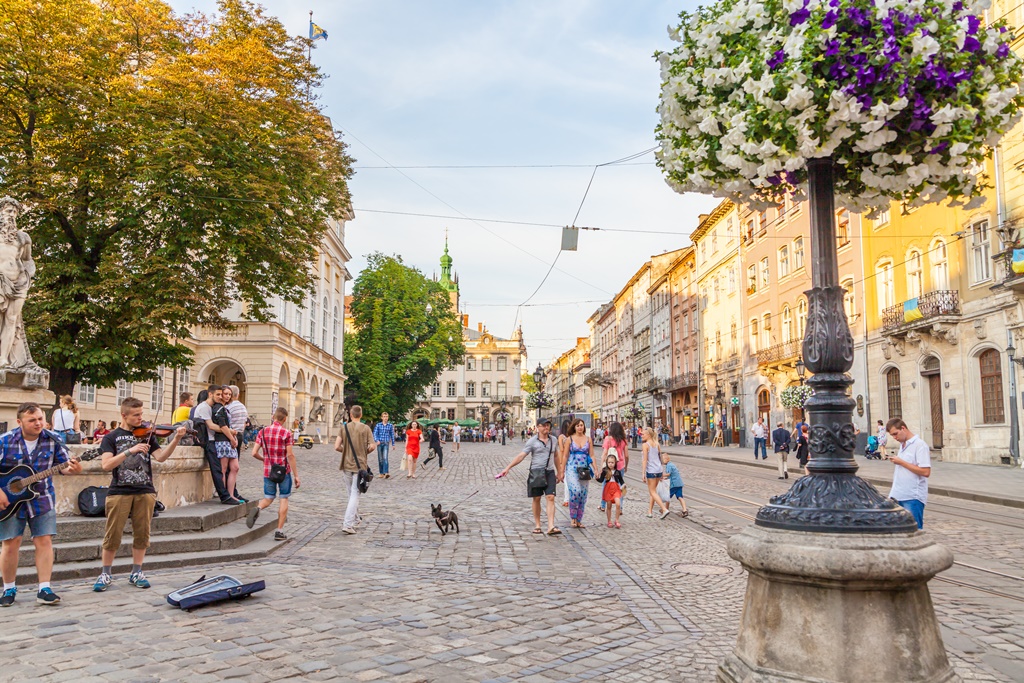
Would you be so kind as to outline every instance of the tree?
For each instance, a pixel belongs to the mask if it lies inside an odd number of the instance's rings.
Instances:
[[[339,136],[306,93],[321,84],[321,73],[306,59],[307,40],[288,36],[280,22],[246,0],[221,0],[218,14],[178,16],[160,0],[9,0],[0,7],[0,192],[22,200],[30,209],[21,222],[33,239],[38,271],[26,308],[27,333],[36,361],[51,371],[50,389],[68,394],[78,380],[100,386],[152,377],[157,366],[189,366],[192,354],[184,343],[193,325],[229,326],[222,312],[232,300],[240,301],[249,319],[267,320],[269,300],[277,295],[299,304],[312,282],[305,264],[314,259],[327,219],[347,211],[351,161]]]
[[[538,388],[532,373],[527,372],[523,372],[521,376],[521,388],[524,393],[531,394],[537,392]]]
[[[465,353],[460,323],[447,292],[437,283],[427,278],[419,271],[404,264],[399,256],[389,256],[377,252],[368,256],[368,265],[355,280],[351,308],[355,331],[346,335],[344,349],[346,374],[357,403],[363,407],[365,416],[372,419],[386,411],[394,416],[404,415],[416,404],[416,397],[435,381],[443,368],[461,363]]]

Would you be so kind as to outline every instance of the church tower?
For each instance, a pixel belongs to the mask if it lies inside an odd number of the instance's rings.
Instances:
[[[459,289],[457,275],[453,280],[452,271],[452,266],[453,260],[449,253],[447,231],[446,232],[445,247],[444,252],[440,260],[441,268],[441,275],[439,283],[448,293],[453,306],[454,313],[458,316],[459,310]]]

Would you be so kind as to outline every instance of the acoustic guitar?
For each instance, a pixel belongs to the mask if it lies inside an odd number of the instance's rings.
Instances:
[[[0,488],[7,497],[9,503],[8,507],[0,512],[0,522],[4,521],[17,513],[21,506],[34,499],[45,492],[36,490],[34,485],[71,466],[76,461],[87,461],[97,458],[101,453],[100,447],[85,452],[76,458],[37,473],[29,465],[19,464],[5,470],[0,470]]]

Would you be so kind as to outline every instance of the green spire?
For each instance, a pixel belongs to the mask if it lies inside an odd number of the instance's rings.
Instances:
[[[441,274],[440,283],[448,292],[458,292],[458,284],[452,278],[452,268],[453,258],[449,255],[447,231],[446,229],[445,250],[440,260],[441,268]]]

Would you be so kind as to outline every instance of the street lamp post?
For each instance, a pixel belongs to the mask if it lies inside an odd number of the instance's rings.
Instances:
[[[544,380],[545,374],[542,366],[539,363],[533,374],[534,381],[537,388],[538,395],[543,392]],[[537,410],[538,423],[542,415],[542,407],[538,403]]]
[[[1019,438],[1019,420],[1017,412],[1016,387],[1016,373],[1014,365],[1018,364],[1024,367],[1024,358],[1015,358],[1015,348],[1012,343],[1012,336],[1006,351],[1009,361],[1010,399],[1011,432],[1010,435],[1010,452],[1012,464],[1016,465],[1020,465]]]
[[[801,356],[796,363],[796,370],[801,388],[804,384],[804,380],[806,373],[806,367]],[[806,413],[803,404],[801,404],[801,422],[806,421]]]
[[[502,399],[501,403],[502,427],[502,445],[505,446],[506,444],[507,417],[506,410],[506,401]]]

